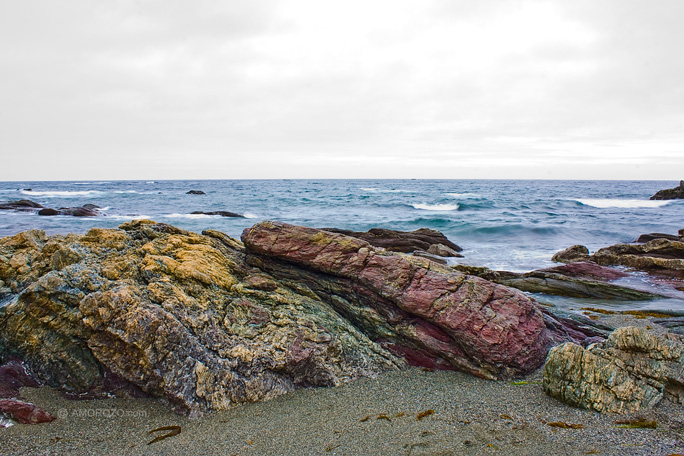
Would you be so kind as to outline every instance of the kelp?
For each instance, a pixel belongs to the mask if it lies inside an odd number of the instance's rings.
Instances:
[[[613,423],[619,425],[618,427],[622,428],[631,429],[657,429],[657,421],[650,421],[643,418],[639,418],[632,420],[618,420]]]
[[[565,429],[583,429],[584,425],[580,424],[576,424],[563,422],[547,422],[546,425],[553,427]]]
[[[152,444],[167,438],[177,435],[181,433],[181,427],[176,425],[171,426],[166,426],[154,429],[149,431],[148,435],[158,432],[163,431],[169,431],[168,433],[157,436],[152,441],[148,442],[148,445]]]
[[[434,414],[436,412],[432,409],[427,409],[429,410],[426,410],[417,414],[416,418],[417,420],[421,420],[426,417]]]

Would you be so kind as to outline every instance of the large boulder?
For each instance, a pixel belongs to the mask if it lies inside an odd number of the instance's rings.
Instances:
[[[661,190],[659,191],[650,198],[652,200],[663,200],[680,199],[684,199],[684,180],[680,182],[679,186],[674,188]]]
[[[684,242],[660,238],[649,241],[644,244],[618,244],[600,249],[590,257],[592,261],[600,265],[621,265],[640,270],[684,277]]]
[[[575,406],[603,412],[618,413],[633,412],[656,405],[665,397],[679,403],[684,403],[684,337],[674,334],[656,335],[643,328],[626,327],[615,330],[605,342],[584,348],[573,343],[566,343],[551,349],[543,370],[543,387],[548,395]]]
[[[267,272],[292,287],[306,287],[377,342],[417,364],[457,368],[485,378],[498,378],[530,372],[540,366],[556,334],[546,327],[545,318],[533,300],[519,291],[449,269],[423,259],[393,254],[375,248],[364,240],[337,233],[274,222],[262,222],[244,231],[242,239],[246,247],[249,263]]]
[[[194,414],[270,398],[305,386],[333,386],[349,380],[403,367],[406,363],[369,338],[314,295],[292,288],[245,264],[242,244],[221,233],[210,231],[200,235],[148,221],[136,221],[122,225],[121,229],[93,229],[84,235],[50,236],[36,230],[0,239],[0,280],[4,285],[0,292],[0,358],[15,357],[24,361],[43,382],[75,394],[112,389],[139,389],[150,396],[167,398],[177,411]]]

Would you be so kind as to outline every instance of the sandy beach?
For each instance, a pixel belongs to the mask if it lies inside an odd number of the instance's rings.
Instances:
[[[192,419],[176,415],[160,400],[122,398],[76,401],[63,399],[57,392],[48,388],[23,390],[24,396],[59,417],[54,422],[40,425],[16,425],[0,430],[0,453],[4,455],[36,455],[159,454],[178,455],[201,454],[246,455],[468,455],[506,454],[527,455],[668,455],[684,453],[684,419],[680,406],[664,401],[655,409],[629,415],[611,415],[573,408],[543,394],[540,370],[521,381],[486,381],[463,373],[412,368],[405,371],[387,373],[373,379],[367,378],[338,387],[305,389],[265,402],[250,404]],[[636,418],[657,422],[657,429],[628,429],[620,427],[615,421]],[[181,434],[148,444],[159,432],[149,436],[148,431],[165,426],[181,426]],[[548,424],[557,422],[582,426],[576,429],[555,427]],[[622,323],[647,324],[647,320],[629,320]]]

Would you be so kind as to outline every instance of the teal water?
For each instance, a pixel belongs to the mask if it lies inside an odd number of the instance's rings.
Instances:
[[[642,233],[655,232],[675,233],[684,226],[684,200],[668,201],[649,201],[649,197],[658,190],[679,185],[673,181],[563,181],[449,180],[232,180],[204,181],[23,182],[0,182],[0,201],[26,198],[48,207],[80,206],[87,203],[99,205],[107,216],[95,218],[45,217],[30,213],[0,211],[0,237],[30,229],[42,229],[50,234],[72,232],[83,233],[92,227],[114,227],[133,218],[149,218],[198,232],[207,229],[216,229],[238,238],[243,229],[261,220],[276,220],[313,227],[333,227],[361,230],[377,227],[405,230],[427,227],[440,230],[464,249],[465,262],[500,269],[523,271],[551,265],[550,257],[557,251],[574,244],[585,244],[592,250],[615,243],[632,241]],[[189,214],[198,211],[224,210],[243,214],[248,218],[230,218]],[[192,189],[205,191],[207,195],[186,195]]]

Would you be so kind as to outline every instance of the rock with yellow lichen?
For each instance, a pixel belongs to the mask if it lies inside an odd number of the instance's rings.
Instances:
[[[194,414],[207,410],[225,409],[235,404],[271,398],[303,386],[333,386],[352,379],[402,367],[405,363],[371,340],[333,310],[313,297],[280,285],[267,274],[245,264],[242,244],[218,232],[208,231],[204,236],[146,220],[123,224],[120,229],[93,229],[84,235],[47,236],[41,231],[30,231],[0,240],[0,358],[17,357],[24,360],[44,381],[73,394],[109,392],[114,389],[139,390],[147,394],[168,399],[178,411]]]
[[[684,337],[670,333],[660,336],[653,334],[644,328],[624,327],[614,331],[605,342],[584,348],[570,342],[551,348],[544,369],[543,385],[547,394],[575,406],[604,412],[615,413],[635,412],[643,408],[652,408],[665,397],[679,403],[684,403]]]

